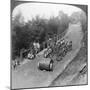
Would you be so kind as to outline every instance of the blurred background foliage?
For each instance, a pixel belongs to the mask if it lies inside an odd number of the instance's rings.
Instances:
[[[30,19],[29,21],[25,23],[24,20],[23,15],[22,17],[21,13],[18,14],[14,19],[14,21],[12,18],[11,38],[12,38],[11,40],[12,46],[11,50],[12,48],[11,52],[12,50],[12,58],[14,61],[15,57],[19,56],[18,57],[20,56],[20,50],[25,49],[29,49],[33,42],[34,41],[38,41],[42,46],[42,43],[46,41],[48,38],[52,38],[55,34],[58,35],[56,34],[61,34],[66,31],[69,25],[69,23],[77,23],[79,19],[79,21],[80,21],[82,25],[82,29],[84,33],[88,30],[86,30],[87,28],[86,16],[84,12],[76,12],[74,13],[70,16],[69,16],[63,12],[61,11],[60,10],[57,17],[55,17],[53,16],[48,19],[41,18],[37,15],[34,19],[33,17],[31,21]],[[86,41],[87,37],[85,36],[87,36],[85,33],[84,41]]]

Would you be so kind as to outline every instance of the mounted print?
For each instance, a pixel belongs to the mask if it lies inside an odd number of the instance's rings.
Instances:
[[[15,0],[11,0],[11,89],[26,89],[47,87],[68,86],[87,85],[88,83],[88,32],[88,10],[87,12],[88,7],[87,5],[71,4],[67,4],[46,2],[42,2]]]

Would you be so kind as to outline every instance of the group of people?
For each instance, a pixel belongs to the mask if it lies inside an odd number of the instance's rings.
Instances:
[[[61,57],[59,58],[61,59],[58,58],[59,60],[62,59],[67,53],[68,52],[72,50],[72,41],[68,41],[62,40],[61,43],[58,48],[57,57]]]
[[[12,68],[14,68],[14,69],[18,66],[19,66],[21,61],[24,61],[19,59],[23,59],[26,58],[30,59],[34,59],[36,54],[40,51],[40,46],[39,42],[33,42],[29,49],[22,49],[20,53],[20,57],[17,58],[17,56],[15,60],[12,60]]]
[[[31,49],[30,47],[30,52],[28,54],[28,59],[33,59],[35,56],[40,50],[40,46],[39,42],[33,42]]]
[[[72,49],[72,41],[65,40],[64,38],[60,39],[55,42],[52,40],[52,42],[53,44],[48,44],[47,50],[45,51],[45,53],[44,53],[44,57],[47,57],[51,55],[53,55],[53,54],[56,55],[58,57],[59,56],[59,57],[64,57],[67,54],[68,51],[70,51]],[[50,40],[49,43],[51,43]],[[52,54],[52,53],[54,53]]]
[[[44,53],[44,57],[47,58],[49,56],[53,55],[53,54],[58,56],[56,57],[60,56],[58,57],[64,57],[68,51],[70,51],[72,48],[72,41],[65,40],[64,38],[56,40],[58,38],[51,39],[53,38],[49,38],[46,43],[47,43],[47,49]],[[29,50],[26,50],[27,53],[28,51],[27,55],[26,55],[28,59],[32,59],[35,58],[36,54],[40,51],[41,46],[39,42],[33,42],[32,44],[32,48],[31,46]],[[15,60],[14,67],[15,68],[18,64],[19,66],[19,61],[17,60]]]
[[[11,64],[12,62],[12,68],[15,69],[19,64],[20,66],[20,62],[19,58],[14,59],[16,60],[12,60]]]

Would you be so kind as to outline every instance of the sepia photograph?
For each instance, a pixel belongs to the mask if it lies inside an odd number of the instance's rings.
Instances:
[[[22,89],[40,88],[55,87],[74,86],[87,85],[88,83],[88,5],[73,4],[69,4],[48,2],[31,1],[19,0],[11,0],[11,51],[11,64],[10,62],[11,73],[10,78],[11,76],[11,89],[17,89],[15,90]]]

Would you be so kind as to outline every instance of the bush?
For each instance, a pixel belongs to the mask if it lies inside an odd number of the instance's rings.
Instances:
[[[30,21],[26,22],[28,23],[23,24],[19,22],[20,15],[16,17],[13,24],[12,33],[12,58],[15,58],[16,56],[20,56],[20,53],[21,49],[26,49],[30,48],[30,46],[33,42],[34,41],[39,41],[39,42],[42,46],[43,42],[48,41],[46,40],[50,37],[52,37],[56,34],[60,34],[66,30],[68,28],[69,20],[68,16],[62,12],[59,12],[59,15],[56,17],[52,17],[49,19],[42,19],[38,17],[40,16],[36,16],[35,20],[34,18]]]

